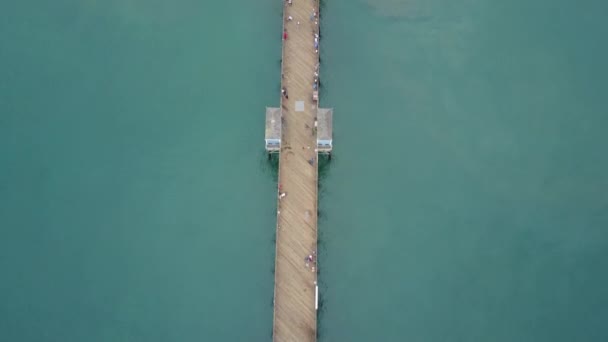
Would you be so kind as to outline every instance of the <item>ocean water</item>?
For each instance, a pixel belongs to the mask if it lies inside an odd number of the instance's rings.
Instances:
[[[608,160],[608,123],[603,84],[608,75],[605,19],[608,5],[600,1],[543,1],[338,0],[322,2],[322,106],[334,107],[334,159],[321,166],[320,243],[321,309],[319,315],[319,341],[602,341],[608,339]],[[0,341],[271,341],[276,171],[263,154],[263,107],[279,104],[281,2],[119,1],[30,1],[0,2]]]
[[[239,13],[233,11],[235,3],[212,4],[196,1],[61,1],[2,2],[0,6],[1,85],[0,111],[0,341],[269,341],[272,327],[275,183],[263,152],[264,107],[278,102],[281,4],[239,2]]]
[[[321,181],[320,255],[323,304],[319,322],[321,341],[603,341],[608,339],[608,216],[608,113],[605,100],[605,82],[608,77],[608,46],[602,43],[607,32],[608,3],[597,1],[499,1],[381,0],[377,1],[325,1],[323,29],[323,106],[334,106],[335,154]]]

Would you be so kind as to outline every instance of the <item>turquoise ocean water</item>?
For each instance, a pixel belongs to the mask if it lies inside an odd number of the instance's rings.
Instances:
[[[321,306],[318,341],[603,341],[608,339],[608,165],[608,119],[604,95],[608,55],[605,38],[608,4],[600,1],[396,0],[325,1],[322,10],[322,105],[334,108],[335,157],[321,168],[320,231]],[[263,112],[279,101],[281,2],[121,1],[34,1],[0,2],[0,341],[271,341],[275,208],[275,172],[263,153]]]

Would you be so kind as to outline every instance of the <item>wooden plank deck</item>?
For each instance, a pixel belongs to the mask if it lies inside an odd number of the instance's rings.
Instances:
[[[312,99],[314,74],[318,65],[319,59],[314,47],[314,33],[318,32],[318,0],[292,0],[292,5],[286,4],[284,8],[284,29],[288,37],[283,42],[282,73],[282,88],[286,89],[288,98],[281,96],[281,106],[283,111],[282,144],[279,163],[279,195],[277,217],[273,331],[273,342],[293,342],[316,341],[317,319],[315,304],[315,290],[317,279],[316,257],[317,241],[317,214],[318,166],[316,133],[313,129],[318,106]],[[312,254],[315,260],[307,264],[305,259]],[[317,12],[316,17],[311,20],[313,10]],[[295,110],[303,103],[303,111]],[[310,163],[312,157],[315,162]]]

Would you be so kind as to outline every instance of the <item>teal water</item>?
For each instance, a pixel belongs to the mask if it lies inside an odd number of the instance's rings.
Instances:
[[[336,0],[323,3],[322,105],[335,107],[335,156],[321,169],[320,266],[322,305],[319,317],[319,341],[602,341],[608,339],[608,186],[607,127],[603,82],[608,78],[605,16],[608,6],[601,1],[542,1]],[[38,1],[0,2],[0,336],[1,341],[267,341],[271,340],[275,207],[275,173],[263,154],[263,107],[278,104],[281,6],[280,1],[207,3],[191,1]]]
[[[320,265],[324,299],[319,331],[325,341],[608,341],[608,215],[608,118],[604,91],[608,73],[608,46],[604,43],[608,3],[597,1],[404,1],[358,1],[327,1],[324,10],[323,63],[323,104],[335,106],[335,155],[323,178]]]
[[[0,336],[2,341],[258,341],[269,340],[272,329],[274,198],[275,184],[263,153],[263,107],[278,101],[280,41],[280,4],[240,2],[242,13],[234,13],[232,4],[209,4],[191,1],[61,1],[1,2],[0,55],[1,66],[0,133]],[[224,19],[236,20],[241,26],[229,25]]]

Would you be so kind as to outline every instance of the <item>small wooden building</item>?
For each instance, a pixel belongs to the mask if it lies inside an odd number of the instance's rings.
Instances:
[[[280,152],[281,144],[281,132],[282,124],[281,119],[282,115],[281,112],[281,108],[266,107],[266,112],[265,140],[265,148],[268,153],[276,153]]]

